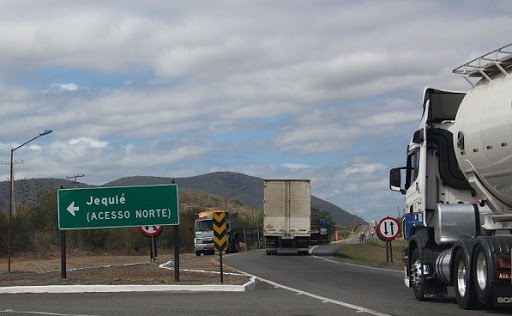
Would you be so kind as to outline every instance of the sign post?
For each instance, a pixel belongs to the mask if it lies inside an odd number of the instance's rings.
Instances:
[[[400,231],[400,225],[397,219],[390,217],[384,217],[379,223],[377,227],[377,234],[380,239],[386,242],[386,256],[387,262],[393,262],[392,248],[391,241],[395,239],[399,235]]]
[[[158,237],[162,231],[163,230],[163,226],[156,226],[152,225],[154,226],[145,226],[139,227],[139,229],[143,235],[150,238],[150,262],[152,263],[156,262],[158,256],[157,253],[157,248],[156,237]]]
[[[222,255],[223,251],[227,248],[227,234],[226,216],[226,212],[213,212],[213,222],[214,238],[215,248],[219,251],[220,261],[220,275],[221,283],[224,283],[223,276],[223,262]]]

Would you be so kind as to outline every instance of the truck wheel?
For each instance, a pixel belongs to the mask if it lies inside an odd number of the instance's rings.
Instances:
[[[419,250],[420,249],[416,248],[413,253],[412,258],[412,264],[410,273],[411,279],[411,284],[415,296],[418,301],[424,301],[425,297],[423,289],[424,277],[422,272],[421,263],[419,255]]]
[[[468,268],[468,262],[466,262],[464,251],[458,250],[456,254],[454,262],[454,283],[456,298],[457,303],[462,310],[474,309],[478,307],[475,290],[473,283],[470,278],[470,272]]]
[[[489,275],[490,261],[489,261],[482,245],[478,244],[475,248],[474,252],[473,267],[474,274],[473,274],[476,293],[479,302],[484,305],[489,305],[491,297],[490,280]]]
[[[194,252],[196,253],[196,256],[200,256],[201,254],[201,252],[199,251]]]

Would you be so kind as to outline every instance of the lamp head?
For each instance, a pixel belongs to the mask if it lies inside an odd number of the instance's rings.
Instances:
[[[53,132],[52,130],[45,130],[45,131],[39,134],[39,136],[44,136]]]

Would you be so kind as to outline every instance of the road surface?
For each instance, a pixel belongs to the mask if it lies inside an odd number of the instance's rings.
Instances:
[[[223,256],[224,263],[262,279],[253,291],[230,293],[222,292],[112,293],[53,294],[14,294],[0,295],[0,315],[58,315],[62,316],[91,315],[161,315],[165,314],[180,315],[262,315],[383,315],[412,315],[416,316],[429,315],[474,315],[501,314],[500,312],[478,311],[464,311],[459,309],[453,297],[437,302],[417,302],[411,291],[403,286],[402,272],[395,269],[381,269],[341,263],[328,254],[336,251],[336,245],[315,247],[311,256],[284,255],[280,256],[267,256],[264,251],[251,251]],[[211,260],[212,256],[200,256],[198,260]]]

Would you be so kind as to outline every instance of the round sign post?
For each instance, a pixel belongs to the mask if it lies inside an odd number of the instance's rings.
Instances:
[[[150,249],[150,259],[153,264],[156,261],[157,257],[157,252],[156,237],[162,232],[163,228],[163,226],[156,226],[152,225],[154,226],[143,226],[139,227],[139,229],[144,236],[149,237],[151,238]]]
[[[399,221],[395,218],[391,217],[386,217],[381,220],[377,226],[377,234],[380,239],[386,242],[386,254],[387,262],[393,262],[393,257],[392,250],[391,241],[398,237],[400,230],[400,225]]]

